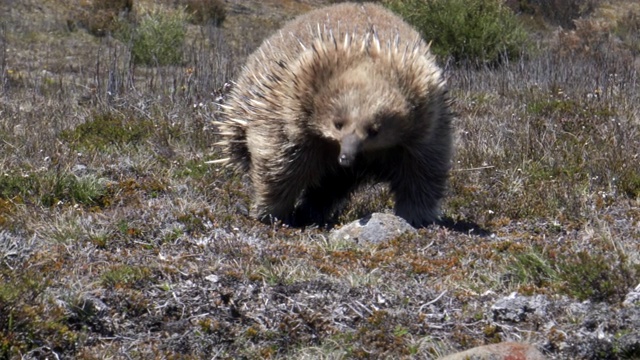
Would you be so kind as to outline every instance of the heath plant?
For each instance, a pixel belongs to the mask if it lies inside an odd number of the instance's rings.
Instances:
[[[177,65],[183,63],[183,47],[185,43],[186,25],[189,17],[182,8],[168,10],[157,7],[146,10],[137,23],[121,22],[117,37],[130,44],[133,63],[141,65],[152,66]]]
[[[498,0],[414,0],[402,1],[394,0],[387,3],[387,6],[407,20],[418,29],[426,40],[432,42],[432,49],[434,53],[444,59],[451,57],[456,63],[494,64],[519,57],[525,49],[528,39],[528,35],[511,9]]]

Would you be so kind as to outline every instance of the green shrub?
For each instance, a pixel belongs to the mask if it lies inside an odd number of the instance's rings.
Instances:
[[[621,174],[619,181],[619,187],[625,195],[633,199],[640,199],[640,171],[638,171],[639,166],[634,167],[636,168],[631,168]]]
[[[518,283],[532,285],[542,288],[547,287],[558,281],[558,272],[553,263],[552,259],[549,258],[547,254],[533,249],[532,251],[519,254],[516,254],[513,261],[508,267],[510,272]]]
[[[508,266],[509,273],[520,285],[538,288],[549,288],[582,301],[588,300],[596,302],[602,302],[615,303],[623,301],[627,291],[637,285],[635,281],[640,273],[640,264],[635,264],[621,251],[615,252],[609,251],[605,253],[581,251],[576,252],[563,250],[562,254],[558,254],[554,251],[544,251],[532,250],[532,251],[516,254]]]
[[[151,270],[149,268],[141,266],[133,266],[120,264],[113,266],[108,270],[102,274],[102,285],[109,288],[131,288],[148,278],[151,274]]]
[[[118,36],[121,40],[131,43],[132,60],[136,64],[152,66],[165,65],[173,65],[180,64],[183,59],[183,45],[185,41],[186,31],[186,24],[188,17],[184,11],[180,9],[169,11],[163,11],[156,9],[143,15],[138,24],[134,25],[122,22]]]
[[[54,273],[49,265],[32,267],[22,267],[17,272],[0,265],[0,359],[12,359],[25,358],[24,354],[45,344],[58,352],[73,351],[79,339],[78,334],[71,328],[66,320],[65,308],[55,303],[46,294],[48,289],[55,286],[52,274]]]
[[[135,146],[144,142],[156,128],[154,123],[150,120],[144,119],[133,118],[110,112],[93,114],[93,118],[84,123],[80,124],[73,129],[63,131],[60,136],[62,140],[66,141],[76,148],[82,150],[98,150],[103,151],[111,147],[122,148],[128,146]]]
[[[417,28],[422,34],[426,41],[432,41],[432,52],[441,57],[452,57],[455,63],[496,64],[508,59],[517,58],[523,51],[528,37],[522,26],[518,21],[514,13],[499,0],[393,0],[386,5]]]
[[[16,203],[23,203],[34,202],[48,207],[56,205],[60,202],[64,203],[91,206],[104,206],[103,198],[106,193],[106,186],[99,178],[92,176],[79,177],[67,172],[57,172],[52,170],[42,173],[26,173],[22,174],[6,173],[0,176],[0,199],[10,200]]]
[[[211,23],[216,26],[220,26],[226,17],[226,13],[223,2],[220,0],[184,0],[185,11],[189,14],[191,23],[202,25]]]
[[[622,301],[630,288],[636,285],[636,281],[640,265],[632,264],[622,252],[606,257],[600,254],[592,254],[582,250],[572,257],[568,257],[559,263],[560,277],[565,281],[564,292],[582,301],[589,300],[596,302],[607,302],[614,303]]]

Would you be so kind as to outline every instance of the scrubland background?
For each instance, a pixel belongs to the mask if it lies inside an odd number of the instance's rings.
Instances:
[[[432,358],[474,346],[508,340],[532,343],[553,359],[640,359],[640,308],[631,291],[640,283],[640,4],[632,0],[564,1],[542,0],[462,2],[389,1],[385,3],[424,31],[445,70],[456,110],[456,152],[445,206],[446,222],[378,245],[330,239],[328,229],[293,229],[262,224],[246,217],[250,189],[244,178],[207,162],[217,157],[215,119],[228,82],[236,75],[247,55],[286,20],[330,1],[80,0],[2,0],[0,10],[0,359],[385,358]],[[393,205],[383,186],[374,186],[357,193],[339,220],[342,224],[375,211],[389,211]],[[539,307],[522,307],[520,316],[506,319],[491,306],[513,293]]]

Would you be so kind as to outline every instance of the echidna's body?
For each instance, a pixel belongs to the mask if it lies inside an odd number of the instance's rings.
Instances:
[[[264,221],[282,220],[290,224],[323,223],[329,219],[337,203],[346,198],[362,182],[387,182],[395,196],[397,214],[416,226],[426,225],[438,218],[440,201],[444,194],[451,153],[451,116],[441,73],[421,36],[395,15],[378,5],[344,3],[313,11],[294,20],[268,39],[249,58],[224,105],[224,116],[219,124],[228,163],[250,173],[255,193],[251,212],[253,216]]]

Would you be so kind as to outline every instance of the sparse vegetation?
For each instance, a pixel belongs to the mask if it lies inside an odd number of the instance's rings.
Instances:
[[[79,17],[76,19],[68,19],[67,24],[75,28],[76,20],[83,27],[87,29],[92,34],[98,36],[104,36],[118,30],[121,21],[131,15],[134,7],[134,0],[92,0],[87,6],[79,8]]]
[[[573,21],[590,14],[603,2],[599,0],[511,0],[505,2],[514,9],[514,11],[523,13],[529,15],[538,16],[542,18],[551,25],[561,26],[566,29],[573,29],[575,25]]]
[[[72,329],[68,324],[64,307],[54,302],[46,293],[53,285],[53,276],[49,272],[56,269],[56,264],[51,263],[38,269],[26,267],[12,270],[4,268],[0,269],[0,356],[4,359],[11,359],[39,347],[44,343],[54,352],[73,352],[77,341],[80,334]]]
[[[130,37],[96,36],[83,30],[67,31],[70,4],[53,0],[44,2],[12,2],[12,12],[1,7],[0,54],[0,359],[29,358],[297,358],[404,358],[435,359],[459,349],[511,339],[527,340],[557,359],[638,358],[639,304],[622,305],[640,277],[640,93],[637,63],[637,3],[620,1],[580,13],[574,28],[539,33],[538,47],[525,57],[484,67],[464,62],[447,68],[447,79],[455,103],[457,140],[449,193],[444,202],[446,221],[378,245],[331,237],[327,229],[298,229],[265,225],[248,218],[247,180],[208,162],[220,156],[215,148],[217,104],[249,51],[277,24],[310,7],[310,2],[225,2],[235,10],[227,12],[223,27],[197,25],[174,11],[175,3],[158,2],[158,11],[181,21],[148,28],[150,34],[178,28],[184,39],[156,53],[153,39],[144,40],[135,61],[133,34],[141,29],[144,16],[145,3],[94,1],[95,6],[114,5],[112,18],[131,25]],[[394,204],[384,186],[373,186],[357,193],[338,219],[343,223],[376,211],[388,211]],[[493,317],[491,305],[513,293],[547,299],[545,311],[527,309],[519,323]],[[123,19],[122,8],[131,5],[136,19]],[[520,4],[559,6],[559,2],[526,1]],[[460,58],[489,55],[462,51]],[[492,48],[488,38],[477,43]],[[459,29],[477,35],[479,29]]]
[[[629,49],[632,54],[636,55],[640,54],[640,9],[636,9],[630,11],[617,21],[614,31],[616,35],[620,38],[625,47]]]
[[[226,17],[226,10],[222,0],[183,0],[186,12],[189,16],[190,21],[196,24],[204,25],[208,24],[212,24],[216,26],[220,26]]]

